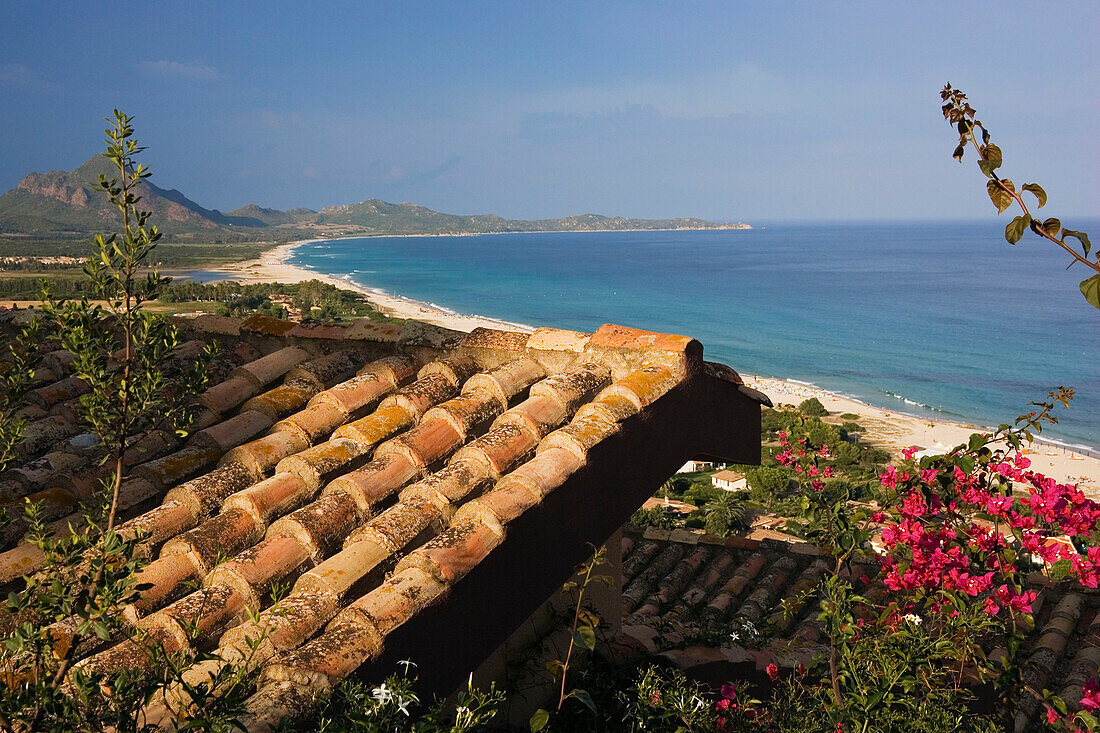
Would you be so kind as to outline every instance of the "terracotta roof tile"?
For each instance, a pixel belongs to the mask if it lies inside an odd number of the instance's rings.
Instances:
[[[697,341],[607,325],[592,335],[544,328],[528,334],[481,329],[466,335],[411,321],[399,326],[360,321],[347,328],[305,327],[260,316],[243,321],[202,317],[181,323],[198,338],[240,340],[229,355],[231,373],[201,396],[205,422],[184,445],[149,443],[155,456],[134,466],[129,480],[126,531],[144,531],[155,558],[141,573],[149,587],[123,617],[153,631],[176,649],[191,649],[183,627],[195,622],[206,636],[196,641],[231,656],[264,637],[259,661],[266,664],[259,689],[249,703],[249,725],[262,729],[308,697],[310,685],[329,684],[384,652],[391,634],[470,582],[464,579],[509,546],[509,533],[526,531],[560,509],[560,493],[587,472],[604,470],[591,460],[601,446],[628,440],[652,420],[670,421],[705,390],[688,391],[689,380],[705,378]],[[685,613],[697,613],[725,583],[733,561],[715,559],[725,548],[653,551],[645,540],[634,547],[626,562],[639,576],[626,590],[649,614],[679,603]],[[42,493],[40,478],[59,474],[72,465],[70,452],[0,477],[9,494]],[[81,664],[102,669],[138,666],[146,661],[124,642],[85,657]],[[9,580],[36,569],[42,558],[20,545],[0,555],[0,577]],[[699,446],[686,443],[703,429],[689,423],[661,440],[678,446],[660,462],[672,471]],[[74,385],[53,383],[40,387],[40,401],[59,405]],[[276,582],[294,582],[290,594],[277,609],[267,607],[266,591]],[[75,508],[76,494],[59,490],[54,513],[60,517]],[[746,414],[758,419],[756,403],[747,403]],[[625,516],[612,517],[608,532]]]
[[[343,338],[351,340],[361,340],[392,343],[397,341],[402,331],[402,327],[395,324],[373,322],[368,318],[363,318],[353,322],[347,329]]]
[[[788,668],[807,663],[826,648],[811,591],[829,569],[819,550],[801,541],[785,542],[741,540],[735,543],[690,545],[666,539],[655,539],[656,533],[637,534],[629,530],[622,540],[623,605],[624,623],[616,648],[623,654],[659,654],[663,659],[686,668],[728,661],[727,675],[744,675],[738,664],[750,664],[760,673],[770,662]],[[1034,607],[1035,627],[1024,643],[1025,678],[1038,689],[1050,689],[1068,700],[1078,700],[1085,680],[1095,675],[1100,656],[1100,593],[1079,587],[1069,591],[1045,579]],[[746,649],[733,640],[711,647],[675,648],[678,643],[703,629],[728,629],[733,621],[752,622],[764,635],[763,648]],[[1021,699],[1015,726],[1016,731],[1029,730],[1043,711],[1031,698]],[[869,586],[856,581],[857,591],[872,601],[883,599],[888,591],[874,580]],[[993,660],[1004,654],[1004,649],[992,649],[988,655]],[[855,574],[875,573],[869,566]]]

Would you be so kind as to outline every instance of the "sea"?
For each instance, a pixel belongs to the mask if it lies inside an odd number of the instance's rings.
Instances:
[[[1100,449],[1100,311],[1085,303],[1077,285],[1089,272],[1080,264],[1067,272],[1068,254],[1030,235],[1013,247],[1003,240],[1003,220],[981,222],[825,224],[767,224],[746,230],[550,233],[521,233],[451,237],[377,237],[315,242],[296,247],[289,263],[461,314],[475,314],[516,323],[591,331],[605,322],[693,336],[704,344],[706,357],[748,374],[794,379],[894,411],[984,425],[1010,422],[1060,385],[1077,390],[1070,410],[1058,409],[1059,425],[1045,429],[1042,436],[1095,453]],[[1083,221],[1074,228],[1100,232],[1100,221]]]

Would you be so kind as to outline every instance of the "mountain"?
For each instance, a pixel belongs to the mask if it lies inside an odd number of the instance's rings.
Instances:
[[[296,208],[285,211],[261,207],[256,204],[252,203],[233,211],[227,212],[226,216],[234,219],[254,221],[259,225],[272,227],[277,226],[315,223],[317,212],[306,208]]]
[[[494,215],[459,215],[442,213],[411,203],[389,203],[375,198],[354,204],[325,207],[319,213],[302,207],[283,211],[250,204],[227,213],[202,207],[176,189],[162,189],[146,179],[138,184],[137,191],[142,198],[141,208],[153,211],[151,220],[168,235],[188,235],[191,239],[232,233],[236,239],[266,239],[273,229],[329,236],[413,234],[467,234],[507,232],[751,228],[744,224],[720,224],[693,218],[646,220],[588,214],[557,219],[511,220]],[[109,160],[97,155],[74,170],[27,174],[15,188],[0,196],[0,234],[32,235],[38,237],[61,236],[115,229],[120,216],[93,184],[100,175],[113,175]]]
[[[117,175],[106,158],[97,155],[72,171],[56,171],[27,174],[15,188],[0,196],[0,232],[47,234],[51,233],[96,231],[116,227],[119,220],[118,211],[107,203],[106,198],[94,185],[100,175]],[[266,226],[262,220],[223,215],[220,211],[203,208],[176,189],[163,189],[145,179],[137,185],[137,194],[142,197],[141,207],[153,212],[152,221],[167,234],[215,229],[233,226],[260,227]]]

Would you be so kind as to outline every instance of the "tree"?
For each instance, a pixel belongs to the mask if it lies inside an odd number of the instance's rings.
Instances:
[[[151,173],[134,159],[142,149],[133,138],[132,118],[116,110],[107,130],[106,156],[117,174],[100,176],[97,186],[121,215],[121,233],[94,237],[95,251],[84,270],[97,299],[53,303],[46,292],[44,310],[57,342],[74,356],[70,371],[90,388],[80,399],[79,416],[97,438],[104,472],[101,489],[68,535],[55,539],[48,534],[38,506],[27,504],[28,538],[47,556],[44,569],[26,580],[25,592],[8,596],[7,609],[15,623],[3,640],[0,706],[0,728],[7,731],[138,729],[137,712],[147,695],[166,679],[147,670],[105,676],[72,667],[78,650],[99,642],[126,637],[145,641],[141,633],[123,622],[118,610],[138,596],[136,573],[144,563],[138,546],[143,537],[120,534],[116,529],[126,453],[142,437],[154,431],[174,430],[181,435],[192,416],[191,401],[206,385],[210,351],[185,360],[172,358],[181,338],[169,319],[143,310],[142,303],[156,297],[167,280],[145,265],[161,234],[149,221],[150,213],[140,209],[139,183]],[[148,640],[150,656],[158,659],[156,643]]]
[[[1062,227],[1061,221],[1053,217],[1041,221],[1037,218],[1033,218],[1023,196],[1025,191],[1035,196],[1037,208],[1042,208],[1047,203],[1047,193],[1038,183],[1026,183],[1017,191],[1013,181],[1002,177],[996,172],[1003,164],[1002,150],[991,142],[990,132],[976,117],[976,113],[961,90],[954,89],[949,82],[941,92],[943,117],[951,124],[955,126],[960,136],[952,157],[961,162],[967,147],[971,146],[977,151],[979,168],[987,180],[987,192],[999,215],[1016,203],[1022,212],[1006,225],[1005,237],[1009,244],[1015,245],[1028,230],[1062,248],[1073,258],[1070,265],[1082,264],[1096,272],[1080,283],[1080,289],[1087,302],[1100,310],[1100,252],[1090,261],[1091,244],[1087,233]],[[1078,240],[1076,246],[1066,240],[1070,238]],[[1079,247],[1082,253],[1078,253],[1074,247]]]
[[[799,410],[805,415],[813,417],[822,417],[827,415],[828,411],[816,397],[810,397],[799,404]]]

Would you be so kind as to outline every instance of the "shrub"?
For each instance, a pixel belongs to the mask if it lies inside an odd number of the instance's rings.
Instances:
[[[812,397],[799,404],[798,409],[805,415],[813,417],[820,417],[825,416],[829,413],[819,400],[815,397]]]

